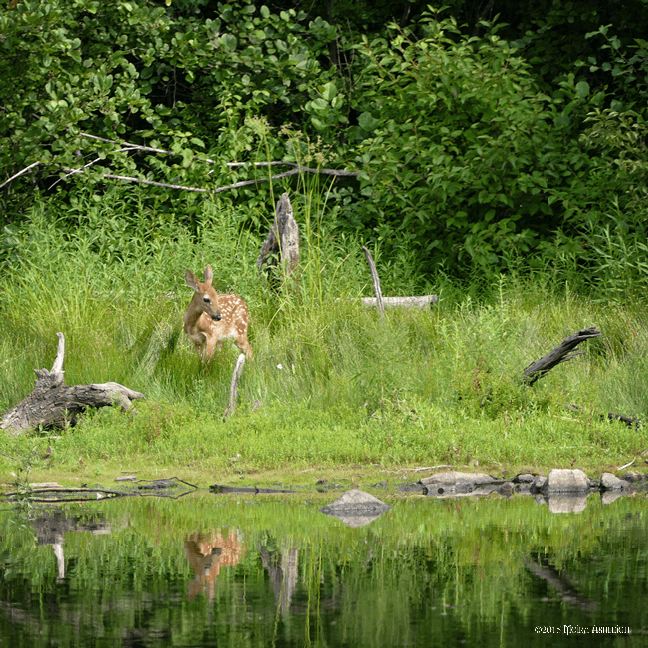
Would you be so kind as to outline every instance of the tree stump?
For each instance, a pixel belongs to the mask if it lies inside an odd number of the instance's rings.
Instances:
[[[96,384],[69,386],[65,383],[63,367],[65,351],[65,341],[62,333],[56,333],[59,340],[56,357],[51,372],[45,369],[34,370],[37,378],[33,391],[22,401],[5,414],[0,423],[0,428],[16,436],[38,426],[45,428],[64,428],[76,425],[80,416],[88,407],[97,408],[119,404],[123,411],[128,411],[135,399],[145,398],[144,394],[134,391],[115,382]]]
[[[280,284],[280,278],[276,276],[276,267],[280,268],[281,279],[287,278],[299,263],[299,227],[293,216],[293,210],[288,196],[285,192],[277,203],[274,224],[270,227],[270,231],[263,244],[257,262],[257,267],[260,273],[266,277],[272,285]],[[278,264],[274,265],[277,260]]]

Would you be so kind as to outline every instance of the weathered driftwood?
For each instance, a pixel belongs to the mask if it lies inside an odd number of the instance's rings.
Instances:
[[[559,364],[569,360],[578,355],[582,355],[585,352],[577,352],[571,353],[575,347],[585,340],[601,336],[601,333],[594,327],[580,330],[564,339],[558,346],[550,351],[547,355],[532,363],[524,370],[523,375],[524,382],[528,385],[531,385],[548,373],[553,368]]]
[[[63,428],[76,425],[79,417],[88,407],[97,408],[119,404],[123,411],[130,410],[132,400],[146,397],[144,395],[114,382],[96,384],[69,386],[65,383],[63,367],[65,351],[65,341],[62,333],[57,333],[59,341],[56,357],[51,370],[34,370],[38,378],[33,391],[22,401],[4,415],[0,424],[0,429],[6,430],[15,436],[39,426],[46,428]]]
[[[383,307],[395,307],[418,308],[424,309],[433,307],[438,301],[438,295],[428,295],[424,296],[414,296],[392,297],[382,297],[382,301]],[[378,299],[369,297],[367,298],[361,298],[362,303],[369,307],[378,307]]]
[[[370,251],[363,245],[363,250],[365,254],[370,270],[372,278],[374,289],[376,296],[376,302],[382,318],[384,318],[384,306],[379,277]]]
[[[240,354],[237,361],[232,377],[230,389],[230,397],[228,406],[225,411],[223,417],[224,420],[235,411],[237,395],[237,390],[238,382],[240,378],[246,358],[245,354]]]
[[[277,266],[281,269],[281,276],[283,280],[291,274],[299,262],[299,227],[293,216],[293,210],[288,196],[285,192],[277,203],[274,222],[262,246],[260,255],[257,260],[257,267],[261,275],[265,274],[267,279],[272,282],[277,282],[279,278],[275,274],[275,260],[279,260]]]

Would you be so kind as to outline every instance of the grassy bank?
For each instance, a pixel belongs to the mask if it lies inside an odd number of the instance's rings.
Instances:
[[[636,466],[643,469],[648,434],[602,417],[607,411],[648,420],[648,322],[642,302],[610,303],[580,295],[568,282],[557,283],[548,273],[504,278],[476,297],[473,288],[458,289],[441,276],[421,280],[410,267],[406,251],[394,262],[374,251],[385,295],[437,293],[441,299],[433,311],[387,311],[385,319],[351,299],[372,294],[371,280],[358,241],[338,237],[317,219],[323,211],[295,203],[303,243],[300,271],[289,290],[275,294],[257,276],[255,262],[262,239],[238,226],[237,215],[206,202],[198,233],[160,221],[158,227],[138,231],[137,219],[127,219],[106,198],[79,206],[75,231],[43,206],[33,214],[20,249],[5,263],[0,296],[3,325],[0,337],[0,410],[7,410],[33,389],[33,368],[52,367],[59,330],[66,335],[65,379],[69,385],[115,381],[147,395],[133,416],[109,408],[89,413],[78,427],[58,433],[38,432],[4,439],[0,465],[2,481],[11,482],[20,469],[39,479],[100,479],[125,469],[214,481],[240,475],[255,479],[286,474],[293,478],[313,468],[326,475],[347,467],[376,472],[442,464],[500,473],[574,466],[593,472],[613,470],[637,457]],[[184,284],[185,268],[200,272],[208,262],[214,267],[216,289],[239,292],[251,310],[250,342],[256,356],[244,366],[236,414],[223,423],[236,351],[228,347],[208,366],[202,365],[182,334],[182,315],[192,294]],[[584,354],[556,368],[531,389],[520,382],[522,370],[576,330],[595,325],[604,335],[580,345]],[[569,402],[580,407],[576,412],[564,409]]]

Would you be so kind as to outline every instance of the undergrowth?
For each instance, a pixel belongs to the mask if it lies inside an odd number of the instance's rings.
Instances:
[[[612,308],[579,294],[569,283],[556,283],[548,273],[503,276],[497,284],[479,292],[454,285],[442,274],[424,281],[404,269],[408,257],[383,263],[379,247],[373,250],[385,295],[438,293],[440,302],[430,310],[387,310],[384,318],[354,298],[372,295],[372,286],[359,241],[335,234],[334,210],[306,218],[296,206],[296,217],[303,227],[300,266],[293,280],[282,289],[273,290],[258,276],[255,263],[261,237],[237,227],[238,216],[206,200],[197,234],[178,228],[157,238],[148,232],[127,240],[118,238],[121,219],[117,205],[89,200],[83,204],[85,222],[74,236],[43,203],[32,214],[21,251],[5,261],[2,271],[0,357],[0,410],[7,410],[32,391],[35,368],[50,367],[56,354],[57,330],[66,335],[65,372],[68,385],[115,381],[147,395],[132,415],[111,408],[88,413],[78,427],[55,434],[43,430],[5,439],[6,454],[0,460],[3,470],[14,470],[16,458],[40,456],[40,467],[74,470],[145,462],[161,466],[195,466],[206,470],[241,471],[353,464],[391,466],[443,464],[537,469],[551,467],[619,465],[639,456],[648,446],[645,430],[606,420],[607,411],[645,420],[648,415],[648,323],[640,301]],[[182,333],[182,315],[191,295],[183,280],[186,267],[197,273],[209,262],[214,269],[216,289],[237,291],[248,303],[251,314],[250,339],[255,358],[244,366],[236,413],[224,421],[236,351],[227,345],[209,366],[201,363]],[[604,335],[581,345],[582,354],[556,368],[531,388],[521,383],[522,370],[575,331],[595,324]]]

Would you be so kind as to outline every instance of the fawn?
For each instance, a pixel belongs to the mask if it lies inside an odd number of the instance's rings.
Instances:
[[[249,322],[249,313],[246,303],[236,294],[217,294],[212,286],[213,272],[211,266],[207,264],[203,277],[203,283],[198,282],[197,277],[187,269],[185,276],[187,285],[194,290],[194,295],[184,315],[184,330],[196,347],[205,362],[209,362],[213,356],[215,347],[222,348],[222,340],[233,339],[237,346],[248,358],[252,358],[252,350],[248,342],[247,333]]]

